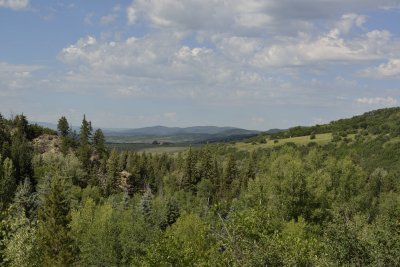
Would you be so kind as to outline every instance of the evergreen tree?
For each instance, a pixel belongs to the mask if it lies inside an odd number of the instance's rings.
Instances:
[[[228,158],[227,164],[226,167],[224,174],[224,180],[225,184],[229,187],[238,177],[238,171],[235,158],[234,158],[233,154],[230,154]]]
[[[100,158],[103,158],[107,151],[105,144],[105,138],[103,133],[101,129],[97,129],[94,134],[93,137],[93,145],[96,151]]]
[[[19,134],[15,134],[12,138],[11,147],[11,158],[14,164],[15,170],[15,175],[17,184],[23,181],[27,177],[32,178],[33,174],[32,164],[31,163],[32,161],[33,151],[32,147],[28,141],[23,135]]]
[[[17,115],[14,119],[13,123],[17,130],[19,134],[26,137],[27,138],[29,138],[28,133],[28,122],[26,116],[25,117],[22,113],[21,115]]]
[[[225,197],[233,196],[237,195],[238,192],[237,192],[240,188],[239,172],[237,167],[235,158],[234,158],[233,154],[229,154],[227,162],[226,167],[224,171],[220,186],[220,196]]]
[[[201,156],[199,160],[200,161],[198,173],[199,173],[199,177],[198,180],[203,179],[207,179],[211,181],[215,178],[216,175],[214,166],[213,165],[213,159],[212,154],[208,146],[206,146],[202,151]]]
[[[60,136],[62,137],[66,137],[70,134],[70,130],[68,122],[66,118],[67,117],[62,116],[58,121],[58,123],[57,128]]]
[[[71,182],[66,178],[56,173],[53,177],[47,177],[45,182],[41,189],[40,200],[41,202],[38,214],[38,219],[39,223],[38,228],[38,239],[40,251],[42,252],[42,262],[43,266],[70,266],[73,260],[73,255],[71,249],[71,240],[68,231],[68,226],[70,222],[69,211],[70,213]]]
[[[176,200],[172,198],[171,198],[167,200],[166,209],[166,215],[164,220],[160,225],[162,230],[164,230],[169,226],[170,226],[176,222],[180,215],[180,210],[178,204]]]
[[[61,152],[65,155],[67,154],[72,142],[70,136],[70,128],[67,119],[63,116],[59,119],[57,127],[59,134],[61,137]]]
[[[89,170],[90,164],[90,158],[92,153],[91,148],[91,143],[92,129],[91,122],[86,120],[86,118],[84,114],[80,130],[80,135],[79,144],[80,142],[79,149],[79,157],[84,166],[87,170]]]
[[[190,147],[188,151],[185,163],[184,173],[183,182],[183,187],[187,190],[195,191],[194,190],[197,183],[196,170],[196,162],[197,164],[196,156],[191,147]]]

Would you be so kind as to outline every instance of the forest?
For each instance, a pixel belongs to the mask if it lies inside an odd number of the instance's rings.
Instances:
[[[264,266],[400,266],[400,108],[389,108],[370,112],[348,119],[310,127],[295,127],[272,135],[262,134],[249,140],[255,144],[252,151],[240,150],[226,143],[208,144],[173,153],[138,153],[133,151],[108,149],[102,129],[93,130],[91,123],[84,115],[79,132],[73,131],[66,117],[59,118],[57,131],[30,124],[24,114],[7,119],[0,115],[0,266]],[[257,148],[257,144],[292,136],[309,136],[310,142],[305,145],[288,143],[268,148]],[[330,142],[322,145],[312,141],[312,134],[329,133],[334,137]],[[347,134],[353,134],[355,138],[347,138]]]

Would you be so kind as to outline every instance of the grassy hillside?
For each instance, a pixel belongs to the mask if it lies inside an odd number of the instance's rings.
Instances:
[[[330,124],[318,125],[307,127],[301,126],[293,127],[285,131],[273,134],[273,138],[284,138],[302,136],[310,135],[313,133],[317,134],[326,133],[339,133],[343,132],[350,133],[356,133],[359,131],[366,131],[369,133],[374,134],[387,133],[396,136],[400,134],[400,110],[399,106],[394,108],[388,108],[371,111],[348,119],[342,119],[328,123]]]
[[[252,151],[256,149],[260,149],[279,147],[283,145],[291,143],[300,146],[308,145],[314,143],[320,145],[325,145],[331,142],[334,137],[332,133],[324,133],[322,134],[316,134],[315,139],[311,139],[311,135],[302,136],[285,138],[279,139],[270,139],[269,137],[265,137],[265,143],[263,142],[259,143],[255,142],[238,142],[232,145],[234,147],[240,150]],[[356,134],[350,134],[346,136],[346,140],[350,141],[354,140]]]

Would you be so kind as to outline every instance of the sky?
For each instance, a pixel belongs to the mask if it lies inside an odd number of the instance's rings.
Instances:
[[[88,0],[83,1],[31,0],[0,0],[0,113],[6,117],[23,113],[32,121],[55,122],[64,115],[71,124],[80,125],[84,113],[95,127],[134,128],[157,125],[185,127],[199,125],[231,126],[259,130],[326,123],[339,118],[345,118],[378,108],[399,106],[400,97],[400,0],[136,0],[132,1]]]

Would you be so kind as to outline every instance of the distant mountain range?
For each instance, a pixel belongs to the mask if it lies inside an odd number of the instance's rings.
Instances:
[[[197,143],[216,142],[240,140],[254,136],[260,133],[260,131],[243,129],[239,128],[231,127],[203,126],[196,126],[183,128],[179,127],[153,126],[151,127],[147,127],[134,129],[122,128],[102,128],[103,132],[106,137],[107,142],[118,143],[150,143],[154,141],[165,143]],[[57,126],[56,124],[44,122],[32,122],[39,125],[56,130]],[[79,131],[79,127],[72,126],[73,130]],[[275,132],[280,130],[274,129],[269,131]]]
[[[198,126],[182,128],[178,127],[154,126],[148,127],[133,129],[107,129],[103,130],[107,136],[138,136],[142,135],[157,136],[163,136],[185,134],[220,134],[226,132],[252,133],[257,133],[260,131],[253,131],[231,127],[204,126]]]

